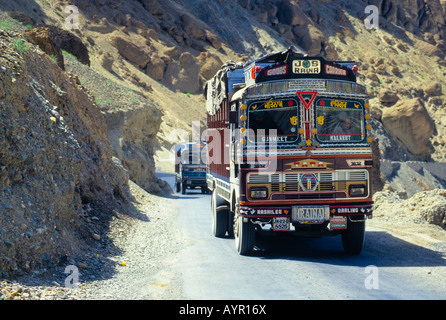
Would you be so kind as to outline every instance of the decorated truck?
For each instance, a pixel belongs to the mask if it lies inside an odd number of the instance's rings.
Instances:
[[[187,189],[201,189],[201,193],[208,193],[208,190],[206,180],[206,155],[203,151],[204,145],[203,143],[186,143],[175,145],[175,186],[176,192],[180,192],[185,195]]]
[[[249,254],[254,249],[257,232],[287,232],[305,236],[341,235],[344,251],[350,254],[359,254],[363,248],[366,220],[372,217],[373,206],[371,184],[372,157],[369,106],[365,87],[356,82],[357,65],[350,61],[327,61],[320,57],[312,57],[300,54],[292,47],[285,51],[274,53],[244,64],[230,62],[223,66],[205,86],[207,117],[207,185],[212,194],[212,232],[216,237],[234,236],[238,254]]]

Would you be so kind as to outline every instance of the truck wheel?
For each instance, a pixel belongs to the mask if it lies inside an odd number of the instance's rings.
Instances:
[[[175,187],[176,185],[176,192],[180,192],[181,189],[180,182],[176,182]]]
[[[248,255],[253,250],[255,242],[255,229],[253,224],[249,221],[244,221],[243,217],[239,216],[236,221],[236,226],[235,224],[234,229],[235,243],[237,252],[241,255]]]
[[[234,238],[234,213],[230,211],[229,210],[228,219],[228,229],[227,227],[228,237],[230,238]]]
[[[349,220],[347,225],[347,229],[342,234],[342,241],[345,252],[352,255],[358,255],[361,251],[364,243],[365,237],[365,221],[353,222]]]
[[[228,221],[229,207],[226,202],[217,195],[217,190],[212,191],[211,209],[212,207],[212,232],[215,237],[225,237],[228,225]]]
[[[186,190],[187,186],[186,188],[186,183],[182,183],[181,186],[181,192],[183,195],[186,194]]]
[[[227,222],[228,218],[227,218],[229,211],[229,207],[227,206],[220,206],[216,208],[215,207],[215,212],[213,214],[213,233],[215,237],[225,237],[227,229]]]

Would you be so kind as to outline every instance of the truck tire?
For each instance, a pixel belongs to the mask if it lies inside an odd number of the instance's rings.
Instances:
[[[365,221],[353,221],[353,222],[349,220],[347,225],[347,229],[342,234],[342,241],[344,250],[347,254],[354,255],[358,255],[361,251],[364,243],[365,237]]]
[[[212,215],[212,232],[215,237],[225,237],[228,226],[229,205],[222,199],[217,195],[217,190],[214,189],[212,193],[211,205]]]
[[[231,211],[229,211],[228,216],[228,225],[227,229],[228,237],[230,238],[234,238],[234,213]]]
[[[238,254],[243,255],[247,255],[251,253],[254,247],[255,241],[255,228],[253,224],[249,221],[244,221],[244,217],[240,216],[236,219],[236,224],[234,228],[235,244]]]
[[[177,193],[180,192],[181,188],[180,182],[176,182],[175,184],[176,188],[176,191]]]
[[[187,190],[186,183],[181,183],[181,192],[183,195],[186,194],[186,188]]]

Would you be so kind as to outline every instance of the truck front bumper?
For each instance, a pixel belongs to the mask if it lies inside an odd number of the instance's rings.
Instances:
[[[364,204],[306,205],[265,207],[257,206],[241,206],[239,211],[241,215],[255,223],[262,224],[272,224],[272,229],[282,231],[289,231],[292,224],[296,227],[315,225],[328,225],[330,230],[342,230],[347,228],[347,220],[360,221],[372,218],[373,214],[373,203],[368,203]]]
[[[182,183],[187,187],[203,187],[207,186],[206,179],[182,179]]]

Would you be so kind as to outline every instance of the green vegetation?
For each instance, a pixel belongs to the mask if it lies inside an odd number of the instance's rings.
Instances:
[[[49,55],[52,60],[56,63],[58,63],[58,59],[54,54],[50,54],[52,55]]]
[[[6,32],[12,31],[15,30],[20,27],[23,26],[23,23],[15,19],[12,19],[3,17],[0,21],[0,29]],[[33,26],[29,24],[25,26],[24,27],[29,30],[33,28]]]
[[[74,55],[64,50],[62,50],[62,53],[67,56],[75,60],[77,60],[77,57]]]
[[[29,46],[26,41],[18,38],[14,38],[12,39],[13,45],[13,47],[15,51],[21,53],[27,51],[29,48]]]
[[[7,32],[12,30],[13,28],[12,23],[10,21],[6,20],[1,20],[0,23],[0,29]]]

